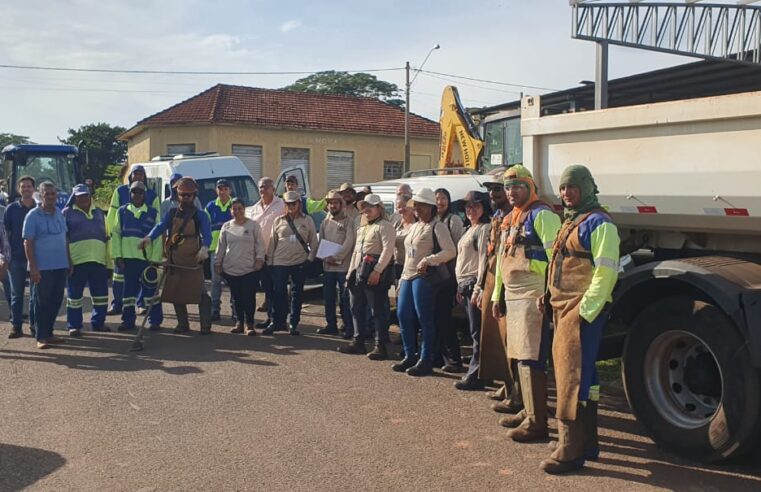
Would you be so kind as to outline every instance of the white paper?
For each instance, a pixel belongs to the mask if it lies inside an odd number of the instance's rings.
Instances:
[[[317,258],[322,259],[332,256],[336,256],[341,250],[343,246],[342,245],[328,240],[324,239],[320,240],[316,256]]]

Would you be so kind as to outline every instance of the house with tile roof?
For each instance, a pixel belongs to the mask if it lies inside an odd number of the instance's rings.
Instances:
[[[128,142],[128,159],[130,163],[146,162],[158,155],[198,152],[217,152],[222,155],[237,155],[246,164],[255,180],[263,176],[276,176],[284,169],[296,166],[303,168],[309,177],[313,195],[318,196],[344,182],[366,183],[399,177],[402,171],[404,156],[404,111],[374,98],[305,93],[219,84],[201,93],[142,120],[118,137]],[[439,124],[411,113],[410,125],[411,169],[423,169],[435,166],[438,158]]]

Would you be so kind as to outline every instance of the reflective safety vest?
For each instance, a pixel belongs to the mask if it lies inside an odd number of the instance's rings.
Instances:
[[[210,202],[206,205],[205,209],[209,216],[211,221],[212,239],[211,245],[209,249],[210,253],[216,251],[222,225],[232,219],[231,204],[232,206],[232,197],[226,204],[222,204],[219,198]]]
[[[146,259],[157,262],[161,260],[162,253],[160,244],[155,241],[149,245],[145,253],[137,247],[139,242],[150,233],[157,222],[157,210],[144,204],[138,208],[130,203],[118,208],[116,226],[112,232],[112,258]]]
[[[90,262],[94,262],[106,265],[107,236],[106,232],[105,215],[103,210],[92,205],[88,213],[73,204],[62,211],[67,224],[70,256],[74,265]]]

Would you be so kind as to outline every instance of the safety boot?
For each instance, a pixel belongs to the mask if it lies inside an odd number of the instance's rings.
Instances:
[[[212,306],[211,299],[208,294],[204,292],[201,296],[201,301],[199,305],[200,334],[205,335],[211,334],[212,318]]]
[[[585,461],[584,456],[584,405],[580,402],[577,408],[576,420],[557,419],[558,425],[558,442],[555,449],[549,458],[542,461],[540,465],[541,469],[550,474],[559,474],[566,473],[580,469],[584,466]]]
[[[365,354],[367,350],[365,344],[363,340],[356,339],[347,345],[344,345],[338,348],[338,351],[343,354],[358,355]]]
[[[598,402],[589,400],[587,403],[587,407],[584,413],[584,456],[585,460],[597,461],[599,458],[598,421]],[[548,446],[552,452],[557,448],[557,442],[552,441]]]
[[[487,398],[492,399],[490,400],[500,401],[504,400],[507,396],[507,385],[503,384],[499,389],[495,391],[491,391],[486,393]]]
[[[509,359],[509,371],[510,381],[505,383],[509,391],[509,396],[503,401],[495,403],[491,405],[492,410],[498,413],[516,414],[524,409],[524,403],[518,367],[518,361],[515,359]]]
[[[388,360],[388,353],[386,345],[384,342],[376,342],[374,349],[369,353],[367,355],[368,359],[373,360]]]
[[[188,314],[186,305],[182,304],[173,304],[177,320],[177,326],[173,329],[174,333],[184,333],[190,331],[188,318]]]
[[[547,438],[549,434],[547,423],[547,391],[546,387],[547,381],[546,375],[543,371],[527,366],[521,365],[519,369],[525,405],[525,418],[518,426],[507,433],[508,437],[517,442],[530,442]]]

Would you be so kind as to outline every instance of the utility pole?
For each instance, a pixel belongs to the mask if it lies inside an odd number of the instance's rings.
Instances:
[[[410,169],[410,151],[409,128],[410,84],[410,64],[407,60],[405,67],[405,91],[406,95],[404,125],[404,172],[408,172]]]
[[[608,108],[608,42],[602,41],[596,43],[596,59],[595,82],[595,110]]]

